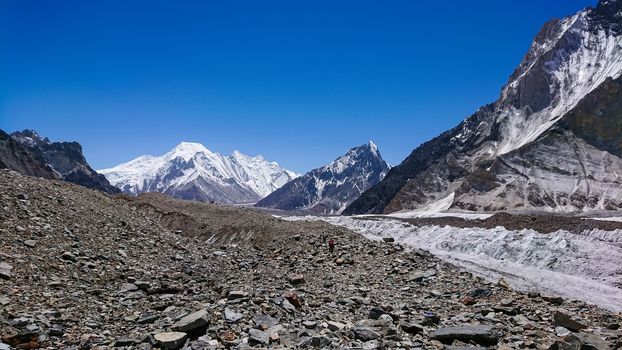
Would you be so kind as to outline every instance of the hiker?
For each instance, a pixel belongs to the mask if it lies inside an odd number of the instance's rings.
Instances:
[[[335,242],[334,239],[331,238],[328,242],[329,249],[330,253],[333,253],[334,251]]]

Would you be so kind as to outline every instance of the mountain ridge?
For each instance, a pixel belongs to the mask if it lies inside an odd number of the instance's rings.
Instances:
[[[619,1],[601,1],[595,9],[589,8],[569,17],[547,22],[537,36],[523,59],[501,91],[499,99],[491,104],[483,106],[457,126],[420,145],[399,165],[392,169],[383,181],[371,188],[344,210],[343,214],[385,213],[402,210],[413,210],[446,198],[456,190],[465,178],[482,164],[534,142],[573,109],[580,101],[610,78],[618,78],[622,71],[622,39],[618,30],[618,22],[622,20]]]
[[[262,156],[247,156],[236,150],[230,156],[224,156],[208,149],[200,143],[183,141],[162,156],[144,155],[111,168],[100,170],[110,181],[118,186],[125,193],[134,195],[145,192],[161,192],[183,199],[203,201],[214,201],[233,204],[256,202],[298,175],[281,167],[275,162],[266,161]]]
[[[340,213],[343,209],[369,187],[378,182],[384,177],[389,168],[388,164],[383,160],[377,147],[372,140],[363,145],[349,149],[346,154],[334,160],[325,166],[314,169],[284,185],[256,204],[257,207],[261,207],[284,210],[306,210],[317,213],[326,214]]]
[[[102,191],[109,194],[115,194],[120,193],[120,190],[113,186],[101,175],[91,168],[83,154],[81,145],[77,142],[52,142],[46,137],[41,137],[35,130],[26,130],[14,132],[10,134],[11,139],[18,143],[37,159],[44,166],[48,168],[56,174],[57,178],[86,187]],[[49,178],[47,175],[41,177]]]

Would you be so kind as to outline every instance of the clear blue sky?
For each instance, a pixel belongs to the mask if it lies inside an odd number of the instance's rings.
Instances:
[[[10,132],[29,127],[54,140],[77,140],[82,144],[88,161],[96,168],[109,167],[143,154],[162,154],[182,140],[200,142],[214,151],[227,154],[236,149],[248,154],[259,154],[301,173],[333,160],[349,148],[373,138],[387,162],[396,165],[419,144],[460,122],[482,105],[493,101],[544,22],[596,4],[596,0],[537,0],[353,1],[295,0],[273,1],[114,1],[56,1],[0,0],[0,128]]]

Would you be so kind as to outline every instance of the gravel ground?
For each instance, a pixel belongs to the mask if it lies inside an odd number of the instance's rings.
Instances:
[[[614,349],[622,347],[621,316],[586,304],[549,295],[526,294],[508,289],[503,280],[493,285],[423,253],[407,252],[394,242],[372,242],[342,228],[319,222],[286,222],[250,209],[182,201],[159,195],[147,195],[134,198],[108,195],[66,183],[22,176],[10,171],[0,171],[0,349],[25,348],[70,349],[177,349],[314,348],[323,349],[519,349]],[[335,252],[330,253],[323,240],[331,237],[337,242]]]

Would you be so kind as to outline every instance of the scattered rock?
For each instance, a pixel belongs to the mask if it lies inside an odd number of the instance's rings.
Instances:
[[[581,320],[576,317],[572,316],[567,310],[557,309],[553,314],[553,322],[555,326],[560,326],[568,329],[572,331],[579,331],[588,327]]]
[[[162,346],[166,349],[178,349],[182,347],[187,337],[187,334],[183,332],[163,332],[154,335],[154,338],[158,345]]]
[[[11,278],[13,266],[9,265],[9,264],[4,262],[0,262],[0,279],[4,279],[7,280]]]
[[[34,248],[36,246],[37,242],[34,240],[26,240],[22,243],[24,243],[24,245],[30,248]]]
[[[259,344],[264,345],[268,345],[269,343],[269,333],[256,329],[251,329],[249,332],[249,343],[253,345],[257,345]]]
[[[295,275],[290,275],[288,279],[291,284],[294,285],[299,285],[304,283],[305,282],[304,277],[302,274],[293,274]]]
[[[243,314],[236,312],[229,308],[225,308],[224,313],[225,311],[225,320],[228,322],[234,323],[238,321],[244,317]]]
[[[362,326],[355,326],[352,330],[353,333],[355,338],[364,341],[368,341],[377,339],[381,337],[382,335],[370,327]]]
[[[283,294],[283,298],[284,298],[292,305],[296,308],[299,309],[303,307],[302,301],[297,294],[293,291],[287,291]]]
[[[180,332],[187,332],[192,331],[198,328],[206,326],[209,324],[209,316],[206,310],[203,309],[192,313],[184,317],[178,321],[171,327],[173,331]]]
[[[440,341],[444,343],[450,343],[456,340],[468,342],[472,341],[481,345],[493,345],[497,344],[499,336],[492,326],[484,325],[473,325],[471,326],[445,327],[437,329],[430,334],[431,339]]]

